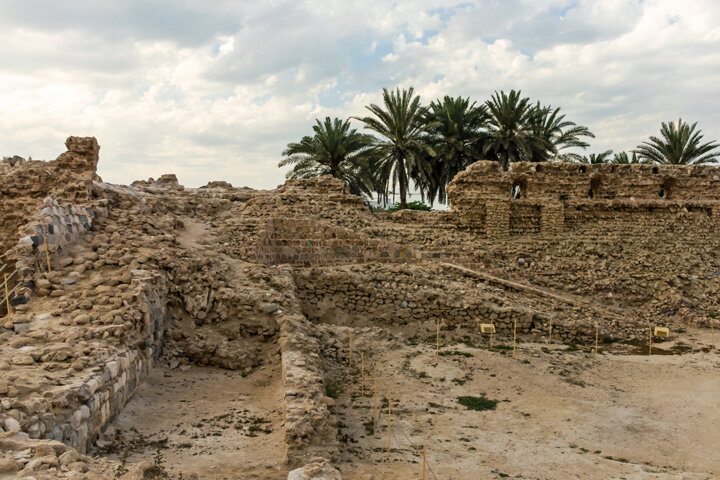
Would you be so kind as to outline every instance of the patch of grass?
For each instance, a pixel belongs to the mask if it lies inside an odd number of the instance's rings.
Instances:
[[[498,403],[498,401],[489,399],[483,396],[478,397],[472,396],[462,396],[457,398],[458,402],[469,410],[480,411],[491,410],[495,410]]]
[[[472,379],[472,377],[470,374],[466,374],[464,377],[458,378],[453,378],[452,381],[458,385],[463,385],[468,381]]]
[[[375,431],[372,420],[371,420],[364,423],[363,422],[364,429],[365,427],[366,434],[371,436],[374,435]]]

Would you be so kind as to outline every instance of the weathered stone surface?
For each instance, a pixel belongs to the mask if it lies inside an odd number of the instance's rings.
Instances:
[[[288,476],[288,480],[341,480],[341,476],[339,471],[327,462],[313,462],[290,472]]]

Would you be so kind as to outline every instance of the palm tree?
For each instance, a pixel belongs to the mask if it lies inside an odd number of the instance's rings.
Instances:
[[[315,132],[314,136],[304,136],[300,142],[288,144],[286,150],[281,154],[285,157],[277,166],[282,167],[290,165],[295,165],[287,174],[287,178],[309,178],[329,174],[344,181],[351,193],[359,195],[368,194],[372,191],[372,182],[368,177],[373,155],[371,149],[376,139],[370,135],[358,133],[356,129],[351,129],[349,119],[344,121],[338,118],[331,119],[327,116],[324,121],[316,120],[316,124],[312,127]]]
[[[487,124],[488,136],[483,149],[483,154],[490,154],[501,163],[504,170],[508,170],[510,162],[528,160],[533,159],[533,152],[550,150],[551,146],[547,139],[535,135],[533,124],[537,122],[535,117],[537,113],[527,97],[523,98],[520,91],[511,90],[509,94],[502,91],[493,95],[486,103],[489,115]]]
[[[666,123],[662,121],[660,133],[662,138],[653,136],[638,146],[636,151],[640,159],[645,160],[649,163],[693,165],[714,162],[720,153],[712,151],[720,146],[715,142],[701,143],[703,136],[700,130],[696,130],[697,122],[691,125],[684,122],[679,118],[677,124],[672,122]]]
[[[604,164],[610,162],[610,155],[612,155],[612,150],[608,150],[597,154],[591,154],[588,156],[582,156],[578,163],[591,164]]]
[[[488,118],[487,107],[483,105],[477,106],[475,102],[471,103],[468,98],[446,96],[431,103],[427,115],[427,125],[426,129],[436,155],[431,163],[432,169],[426,189],[428,200],[432,206],[436,197],[441,203],[445,203],[446,199],[445,188],[455,175],[466,168],[472,163],[482,158],[482,140],[484,136],[483,129]]]
[[[580,148],[584,149],[591,146],[580,137],[596,138],[588,128],[565,119],[565,115],[560,113],[560,107],[554,108],[550,106],[541,106],[539,101],[534,108],[534,114],[532,118],[533,135],[542,139],[542,141],[534,143],[535,147],[545,147],[533,150],[530,160],[536,162],[554,159],[565,161],[579,161],[582,157],[576,153],[560,153],[569,148]]]
[[[383,88],[383,100],[384,108],[375,104],[365,107],[374,115],[357,119],[365,124],[365,128],[372,130],[382,137],[375,145],[373,149],[380,159],[377,167],[382,170],[386,185],[399,185],[401,208],[407,208],[407,196],[410,178],[417,180],[428,176],[430,169],[428,160],[434,153],[425,134],[426,118],[426,110],[420,105],[420,97],[414,95],[414,90],[411,86],[408,90],[397,88],[393,93]]]
[[[632,156],[629,156],[627,152],[623,151],[623,152],[616,153],[610,163],[617,164],[635,164],[642,163],[637,156],[636,152],[632,151]]]

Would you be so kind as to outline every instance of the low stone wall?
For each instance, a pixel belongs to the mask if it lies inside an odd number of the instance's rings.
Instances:
[[[402,326],[412,324],[425,324],[427,331],[433,330],[436,320],[440,321],[448,328],[463,327],[478,328],[480,323],[493,323],[500,334],[512,334],[515,324],[519,334],[546,334],[552,320],[554,337],[564,341],[582,343],[594,341],[596,321],[600,329],[600,337],[628,338],[642,338],[645,333],[644,327],[634,320],[611,313],[589,304],[573,302],[528,286],[489,277],[460,267],[448,268],[445,273],[439,272],[428,277],[410,267],[404,272],[354,272],[315,268],[297,270],[295,274],[298,295],[305,313],[311,319],[333,324],[360,326]]]
[[[280,328],[279,342],[281,347],[283,380],[285,393],[284,400],[287,455],[286,461],[291,465],[301,465],[317,457],[334,458],[338,449],[337,419],[328,409],[333,400],[326,396],[324,381],[324,373],[319,355],[320,343],[314,326],[302,315],[289,315],[281,313],[277,315]]]
[[[138,339],[99,362],[100,367],[74,378],[72,382],[50,391],[41,400],[35,399],[29,404],[21,404],[11,399],[3,400],[3,407],[0,414],[0,423],[6,431],[23,431],[33,438],[56,439],[85,453],[109,422],[119,413],[148,373],[159,353],[162,345],[166,295],[167,289],[162,276],[144,271],[135,271],[128,298],[134,312],[127,313],[139,318],[136,327],[142,333]],[[58,360],[57,354],[63,350],[54,351],[52,358],[44,359],[42,349],[31,353],[35,362]],[[123,325],[115,325],[116,329],[122,329]]]
[[[530,333],[535,326],[547,320],[542,315],[529,309],[498,305],[480,291],[476,291],[477,295],[468,296],[461,300],[453,293],[449,294],[435,286],[422,282],[414,283],[410,277],[405,283],[399,276],[384,282],[373,282],[361,276],[348,275],[347,273],[304,269],[296,272],[296,283],[298,287],[298,294],[307,316],[329,323],[370,324],[379,326],[383,324],[400,326],[413,323],[430,322],[433,326],[438,319],[451,327],[494,322],[498,331],[511,332],[516,320],[519,332]]]
[[[303,218],[271,218],[265,224],[264,228],[259,232],[259,239],[255,249],[257,262],[274,265],[281,264],[292,264],[306,266],[372,262],[406,262],[416,260],[417,254],[410,248],[371,238],[350,229],[331,225],[313,219]]]

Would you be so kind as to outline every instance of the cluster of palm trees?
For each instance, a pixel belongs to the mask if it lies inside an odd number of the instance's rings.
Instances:
[[[588,149],[587,139],[595,135],[586,127],[567,120],[557,107],[546,106],[522,96],[520,91],[496,92],[484,103],[478,104],[467,98],[445,96],[424,107],[412,87],[407,89],[383,90],[383,104],[366,106],[371,115],[343,120],[327,118],[313,125],[314,135],[303,137],[300,142],[288,144],[279,167],[292,166],[287,178],[306,178],[328,174],[343,180],[352,193],[369,197],[377,193],[378,202],[387,204],[391,192],[398,188],[401,208],[406,208],[411,181],[424,201],[446,203],[445,188],[455,175],[479,159],[496,160],[507,170],[511,162],[566,161],[584,163],[654,163],[695,164],[713,162],[718,156],[716,142],[702,143],[702,135],[695,124],[689,125],[680,120],[676,123],[662,123],[661,137],[651,137],[630,154],[623,152],[615,154],[611,151],[583,156],[570,149]],[[361,122],[373,135],[359,132],[350,125],[351,119]]]

